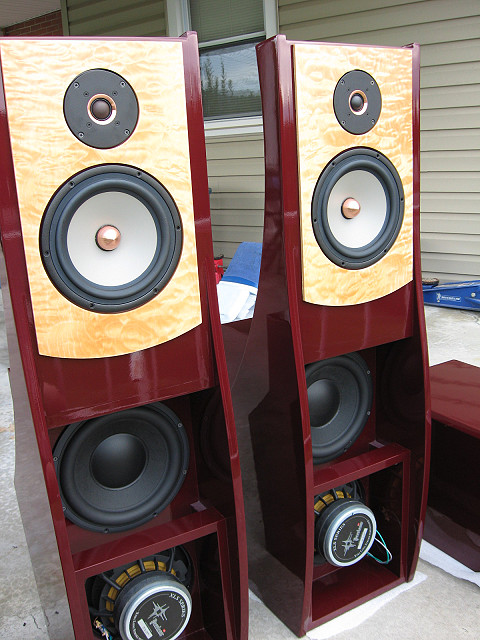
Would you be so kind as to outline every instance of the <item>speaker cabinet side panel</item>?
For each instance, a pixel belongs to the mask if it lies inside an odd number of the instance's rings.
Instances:
[[[374,48],[296,43],[294,49],[301,220],[301,236],[303,275],[303,295],[306,302],[332,306],[353,305],[379,298],[400,288],[412,280],[413,264],[412,225],[413,189],[412,166],[412,86],[411,82],[412,52],[407,49]],[[318,246],[312,227],[312,198],[318,178],[327,165],[339,154],[347,149],[374,149],[392,162],[401,179],[405,196],[403,223],[394,244],[382,258],[374,264],[360,269],[347,269],[332,263]],[[370,131],[362,135],[351,134],[339,125],[333,107],[333,97],[336,85],[344,74],[355,69],[362,69],[376,79],[382,93],[382,111],[378,121]],[[362,223],[362,210],[357,220]]]
[[[1,41],[2,63],[23,234],[39,352],[44,355],[68,358],[94,358],[131,353],[172,339],[200,324],[201,318],[188,141],[182,50],[181,42],[137,41],[32,41]],[[169,282],[153,299],[138,308],[114,314],[93,313],[70,302],[53,286],[44,269],[39,249],[39,231],[43,214],[53,194],[73,176],[88,168],[110,164],[120,164],[132,166],[158,179],[172,196],[180,213],[183,235],[182,253],[176,270]],[[139,121],[132,135],[120,146],[108,149],[97,149],[83,144],[68,128],[63,113],[64,93],[77,75],[91,68],[109,69],[124,76],[136,92],[139,103]]]
[[[14,485],[41,605],[45,615],[49,636],[53,640],[69,640],[74,638],[64,577],[51,512],[51,501],[56,492],[56,477],[50,473],[48,488],[39,448],[40,444],[45,447],[45,437],[36,432],[24,377],[20,374],[22,367],[16,336],[9,330],[10,380],[14,410],[15,436],[15,472]],[[4,277],[4,265],[2,265],[2,296],[6,315],[10,313],[8,284]],[[61,504],[57,502],[57,515],[62,519]],[[32,492],[32,485],[37,488]],[[11,323],[7,320],[7,326]]]
[[[9,374],[14,406],[15,436],[15,488],[40,599],[44,611],[48,619],[49,631],[52,640],[74,640],[66,591],[52,519],[48,491],[46,487],[37,434],[32,413],[42,411],[40,394],[34,392],[31,406],[32,379],[35,375],[35,367],[30,358],[25,374],[19,344],[19,339],[24,346],[29,344],[31,328],[23,310],[13,303],[12,296],[17,298],[20,291],[24,292],[26,287],[25,264],[16,222],[17,201],[2,82],[0,82],[0,214],[2,237],[2,249],[0,253],[0,274],[9,356]],[[39,489],[32,492],[32,483]],[[26,391],[29,383],[31,391]]]
[[[281,50],[281,36],[263,43],[257,48],[265,128],[265,188],[266,192],[264,236],[258,296],[243,359],[232,390],[239,443],[247,520],[247,532],[249,552],[249,576],[253,589],[283,621],[298,633],[310,606],[309,587],[312,569],[308,559],[313,551],[313,515],[308,508],[306,487],[312,485],[312,478],[308,471],[296,379],[297,363],[292,342],[285,253],[283,186],[278,179],[281,164],[279,118],[288,117],[278,95],[279,57],[289,57],[288,47]],[[295,122],[290,111],[290,125]]]

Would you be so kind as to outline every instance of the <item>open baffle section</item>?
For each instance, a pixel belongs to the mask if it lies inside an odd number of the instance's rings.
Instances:
[[[234,637],[234,631],[230,614],[232,595],[229,570],[230,563],[227,525],[225,519],[212,507],[171,523],[157,526],[142,534],[133,535],[118,542],[106,543],[102,546],[80,552],[73,556],[75,581],[79,599],[82,601],[82,618],[77,621],[83,637],[101,637],[92,631],[92,623],[88,611],[86,588],[86,580],[115,568],[172,548],[181,546],[188,554],[192,562],[192,583],[189,587],[192,603],[191,617],[181,637],[185,637],[212,640]]]
[[[2,235],[2,287],[10,360],[10,376],[15,415],[16,447],[15,486],[37,585],[51,640],[86,640],[94,636],[86,595],[86,582],[95,576],[184,544],[193,562],[192,615],[180,637],[217,640],[246,640],[248,622],[248,592],[244,512],[236,435],[215,288],[197,38],[190,32],[179,38],[87,39],[1,40],[2,78],[0,85],[0,227]],[[89,282],[88,259],[76,263],[65,288],[52,280],[44,261],[53,250],[64,264],[72,262],[66,233],[48,233],[46,248],[40,246],[42,225],[55,221],[67,228],[73,220],[84,222],[82,205],[88,202],[94,217],[84,228],[87,245],[107,266],[116,249],[107,253],[97,244],[98,230],[111,226],[118,196],[125,193],[136,203],[148,201],[142,212],[157,228],[154,264],[171,237],[183,236],[179,252],[160,280],[148,264],[142,274],[128,272],[145,246],[129,225],[119,237],[134,246],[121,283],[112,282],[100,268],[94,295],[120,301],[120,306],[77,305],[73,291]],[[154,466],[169,469],[168,429],[182,433],[178,477],[164,502],[113,526],[103,519],[156,496],[156,481],[149,482],[146,494],[133,495],[129,488],[140,485]],[[88,130],[101,132],[100,138],[84,136],[69,119],[72,113],[64,108],[64,97],[73,93],[79,100],[75,107]],[[135,305],[121,306],[132,281],[150,290],[144,299],[134,286]],[[118,125],[136,103],[142,116],[128,129]],[[150,419],[141,418],[151,411],[168,419],[155,437]],[[96,86],[97,71],[120,84],[112,88]],[[57,203],[55,197],[69,185],[77,200]],[[37,106],[29,109],[28,125],[16,116],[26,100]],[[109,491],[126,501],[113,510],[105,497]],[[163,204],[172,199],[175,224],[161,225],[171,217]],[[96,105],[117,112],[117,118],[103,118]],[[94,206],[104,191],[106,180],[108,207]],[[211,564],[204,562],[207,551],[219,554]],[[125,443],[124,467],[116,447]],[[92,76],[94,86],[75,93]],[[50,202],[57,206],[51,219],[47,216]],[[130,86],[126,105],[119,94]],[[47,324],[50,338],[41,346]],[[114,138],[117,131],[125,131],[125,139]],[[34,150],[36,162],[24,159]],[[96,485],[104,497],[99,503]],[[43,180],[37,183],[40,164]],[[105,133],[104,147],[97,144]]]
[[[279,618],[298,636],[413,577],[419,550],[419,533],[423,528],[425,468],[425,443],[423,395],[410,392],[419,390],[412,378],[405,378],[405,369],[399,356],[415,342],[412,337],[360,351],[361,356],[368,362],[374,379],[374,398],[369,418],[361,434],[345,453],[330,462],[313,464],[310,439],[310,423],[302,424],[300,390],[296,378],[292,347],[284,330],[289,326],[282,320],[268,318],[270,343],[267,392],[261,402],[248,413],[243,402],[250,403],[253,390],[262,386],[262,374],[242,379],[242,371],[233,390],[237,419],[247,520],[247,542],[249,546],[249,577],[252,589]],[[368,555],[350,566],[333,566],[323,558],[316,545],[314,502],[319,494],[339,489],[355,480],[361,483],[364,493],[362,501],[374,514],[377,528],[393,557],[388,564],[381,564]],[[386,560],[385,551],[376,543],[369,551],[381,560]],[[254,359],[258,365],[262,361],[256,344]],[[253,357],[247,346],[246,359]],[[393,359],[396,364],[395,369],[389,368]],[[250,337],[254,347],[255,332]],[[254,318],[251,331],[256,331]]]
[[[194,565],[191,591],[192,603],[191,617],[184,631],[179,637],[191,637],[208,640],[227,640],[239,637],[241,626],[239,604],[246,594],[241,592],[245,587],[246,561],[242,567],[241,552],[237,551],[244,543],[237,519],[241,520],[234,488],[234,476],[230,464],[230,451],[221,394],[218,387],[166,400],[161,403],[176,415],[186,433],[190,452],[188,463],[181,486],[167,506],[143,524],[124,531],[106,533],[79,526],[65,516],[65,503],[62,516],[55,523],[59,548],[76,637],[101,637],[92,631],[93,619],[89,616],[85,588],[86,579],[174,547],[184,546]],[[49,443],[55,453],[55,445],[65,428],[48,429]],[[86,496],[95,502],[95,496]]]
[[[372,447],[370,451],[345,461],[330,465],[328,469],[314,471],[314,495],[355,480],[362,483],[366,492],[366,504],[374,513],[378,530],[382,535],[392,556],[392,562],[383,566],[367,555],[357,563],[347,567],[335,567],[322,560],[314,565],[311,598],[311,629],[332,618],[405,581],[406,574],[407,526],[408,528],[410,457],[408,450],[396,444]],[[370,550],[384,561],[386,553],[375,544]]]
[[[322,43],[294,43],[279,35],[257,46],[264,123],[266,177],[263,250],[257,301],[244,352],[232,389],[244,488],[249,554],[249,577],[252,589],[298,637],[317,625],[413,577],[423,528],[430,449],[428,364],[421,284],[419,238],[419,171],[418,48],[374,48]],[[317,542],[314,500],[323,490],[332,492],[355,480],[364,488],[363,502],[373,513],[393,559],[384,566],[367,555],[343,567],[321,561]],[[333,90],[350,80],[350,72],[365,68],[368,85],[346,93],[345,107],[352,119],[364,112],[370,86],[378,85],[383,103],[376,103],[378,126],[372,117],[361,120],[361,132],[349,131],[347,121],[334,112]],[[385,207],[363,190],[356,212],[366,238],[359,251],[349,251],[349,233],[337,232],[342,199],[346,202],[355,190],[369,183],[356,176],[375,175],[372,191],[388,193]],[[319,207],[323,217],[313,215],[315,184],[325,161],[329,174]],[[223,328],[227,354],[239,355],[240,336]],[[327,253],[310,227],[321,223],[332,227],[324,235],[331,247]],[[380,226],[370,223],[369,210],[393,219]],[[410,131],[412,145],[397,144],[396,136]],[[345,190],[336,208],[333,195],[334,187]],[[323,457],[323,434],[331,451]],[[380,558],[377,542],[369,551]],[[402,92],[396,89],[402,73]],[[403,264],[399,271],[394,265],[397,259]],[[391,126],[400,117],[403,126]],[[343,250],[349,259],[338,260]],[[231,367],[237,370],[238,356]],[[401,64],[384,64],[394,59]]]

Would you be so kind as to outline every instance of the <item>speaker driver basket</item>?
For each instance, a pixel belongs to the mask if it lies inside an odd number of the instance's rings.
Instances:
[[[361,433],[369,417],[373,398],[373,388],[370,369],[359,353],[351,353],[312,363],[305,367],[311,429],[313,458],[314,464],[327,462],[343,454]]]
[[[354,148],[341,153],[332,160],[321,173],[315,188],[312,201],[312,224],[317,243],[330,261],[346,269],[362,269],[379,261],[393,245],[401,229],[404,213],[404,192],[399,174],[388,158],[379,152],[368,148]],[[344,213],[344,204],[352,200],[358,203],[358,208],[350,217]]]
[[[366,555],[374,542],[376,533],[376,522],[374,514],[364,503],[363,489],[358,481],[328,491],[323,494],[315,496],[315,545],[318,552],[331,564],[342,567],[349,566],[358,562]]]
[[[106,313],[119,312],[138,307],[157,295],[170,279],[178,263],[182,246],[182,230],[179,212],[170,194],[154,177],[139,169],[125,165],[101,165],[87,169],[72,177],[59,188],[45,210],[40,230],[40,244],[43,264],[54,285],[70,301],[81,307],[92,311]],[[108,237],[102,246],[101,232],[113,230],[117,234],[114,243],[108,246]]]
[[[173,640],[179,636],[188,623],[192,608],[192,602],[190,591],[193,580],[192,560],[183,547],[176,547],[93,577],[86,582],[87,595],[93,628],[104,637],[125,640],[162,638],[164,640]]]
[[[187,471],[189,456],[189,446],[184,427],[178,417],[164,405],[158,403],[146,406],[134,408],[70,425],[64,430],[53,450],[54,460],[65,516],[77,525],[90,530],[108,533],[127,530],[138,526],[153,518],[171,502],[182,485]]]

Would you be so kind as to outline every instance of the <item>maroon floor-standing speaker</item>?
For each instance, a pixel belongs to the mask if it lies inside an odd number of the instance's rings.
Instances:
[[[179,38],[58,38],[1,40],[0,159],[0,223],[3,254],[2,288],[8,338],[16,436],[15,485],[39,593],[52,640],[111,638],[120,640],[188,637],[200,640],[246,640],[248,608],[247,569],[244,512],[237,443],[216,294],[207,179],[197,37],[191,32]]]
[[[415,45],[403,48],[372,47],[289,41],[280,35],[257,46],[263,109],[266,184],[264,241],[257,302],[243,358],[232,387],[237,423],[246,507],[250,586],[282,621],[298,635],[414,576],[425,514],[430,430],[427,354],[420,271],[419,234],[419,48]]]

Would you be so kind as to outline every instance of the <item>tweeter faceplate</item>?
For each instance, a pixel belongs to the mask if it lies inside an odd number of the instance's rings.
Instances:
[[[71,83],[67,89],[64,98],[64,115],[68,126],[75,137],[83,143],[94,148],[113,148],[125,142],[131,135],[136,127],[139,115],[138,102],[134,91],[125,78],[115,72],[104,69],[91,69],[79,74]]]

